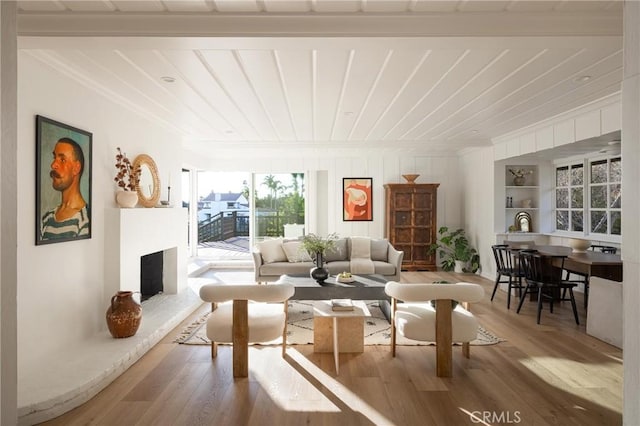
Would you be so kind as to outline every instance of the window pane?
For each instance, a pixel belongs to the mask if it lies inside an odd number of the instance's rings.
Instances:
[[[600,233],[607,234],[607,215],[605,211],[591,211],[591,233]]]
[[[595,186],[590,188],[591,190],[591,208],[606,208],[607,202],[606,186]]]
[[[569,220],[569,212],[567,211],[561,211],[557,210],[556,213],[556,229],[559,230],[568,230]]]
[[[556,186],[568,186],[569,184],[569,172],[568,167],[562,167],[556,169]]]
[[[583,188],[571,188],[571,208],[583,208]]]
[[[612,208],[621,208],[621,185],[619,184],[609,185],[610,193],[610,200],[609,207]]]
[[[581,211],[572,211],[571,214],[571,227],[573,231],[583,231],[583,212]]]
[[[605,183],[607,180],[607,160],[600,160],[602,161],[591,162],[591,183]]]
[[[569,207],[568,198],[568,189],[557,189],[556,192],[556,208],[567,208]]]
[[[583,165],[573,165],[575,166],[571,166],[571,185],[583,185],[584,168]]]
[[[622,165],[621,162],[621,158],[616,158],[611,160],[610,167],[610,174],[609,181],[612,182],[621,182],[621,175],[622,171],[621,169]]]
[[[621,235],[621,212],[611,212],[611,234],[617,235]]]

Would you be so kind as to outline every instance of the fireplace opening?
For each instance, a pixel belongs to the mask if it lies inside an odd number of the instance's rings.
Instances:
[[[140,280],[141,301],[146,300],[155,295],[163,292],[163,267],[164,253],[161,251],[149,254],[141,257]]]

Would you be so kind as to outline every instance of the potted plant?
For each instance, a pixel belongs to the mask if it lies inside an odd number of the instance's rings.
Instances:
[[[310,276],[315,279],[318,283],[322,284],[329,277],[329,273],[328,269],[324,267],[324,256],[328,250],[334,249],[338,237],[336,233],[329,234],[326,238],[321,237],[315,234],[311,233],[306,235],[302,239],[302,247],[308,252],[311,257],[315,259],[316,266],[310,272]]]
[[[117,171],[117,173],[114,180],[120,190],[116,194],[116,200],[119,206],[132,208],[137,204],[138,196],[136,191],[139,184],[140,176],[141,171],[139,167],[134,167],[126,155],[121,151],[120,147],[117,147],[116,162],[115,166]]]
[[[521,169],[509,169],[509,172],[514,176],[513,181],[515,186],[523,186],[526,180],[526,176],[533,173],[533,170]]]
[[[429,254],[437,252],[442,262],[442,267],[444,271],[465,272],[469,272],[476,273],[480,268],[480,264],[479,255],[476,249],[471,246],[467,238],[463,229],[458,229],[454,231],[450,231],[447,227],[441,227],[438,231],[438,237],[435,243],[432,244],[429,249]]]

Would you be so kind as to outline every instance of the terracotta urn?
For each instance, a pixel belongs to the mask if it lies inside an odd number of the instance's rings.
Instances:
[[[138,202],[138,196],[137,192],[131,191],[126,191],[122,190],[116,192],[116,201],[119,207],[126,208],[132,208],[136,206]]]
[[[138,331],[142,316],[142,307],[133,297],[133,291],[118,291],[111,299],[111,303],[106,313],[106,319],[109,331],[114,338],[123,338],[132,336]]]

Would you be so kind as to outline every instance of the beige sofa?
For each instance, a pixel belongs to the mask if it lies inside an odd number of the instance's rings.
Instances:
[[[310,269],[315,266],[309,255],[300,246],[300,240],[270,239],[257,244],[252,253],[255,277],[255,282],[274,282],[282,275],[302,275],[309,274]],[[400,281],[401,265],[404,253],[395,249],[386,239],[376,239],[370,238],[370,258],[373,264],[374,273],[385,276],[389,281]],[[351,238],[339,238],[336,242],[336,248],[325,254],[325,265],[333,275],[346,271],[351,272],[350,254],[352,249]]]

